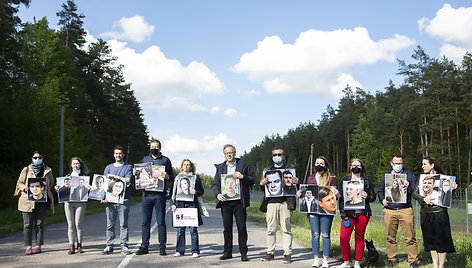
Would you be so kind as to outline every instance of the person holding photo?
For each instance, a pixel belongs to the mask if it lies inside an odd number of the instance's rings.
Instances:
[[[313,213],[317,211],[316,201],[313,195],[313,191],[309,189],[307,189],[301,192],[304,192],[303,197],[300,201],[300,212],[302,212]]]
[[[325,268],[330,266],[328,260],[331,241],[330,240],[330,231],[334,215],[321,215],[313,213],[309,213],[307,216],[310,224],[312,239],[311,238],[312,246],[312,251],[314,258],[313,267],[318,267],[320,264],[319,260],[320,238],[321,237],[323,241],[323,256],[322,267]],[[331,171],[331,167],[327,159],[323,156],[318,156],[315,161],[315,172],[308,177],[306,183],[311,185],[330,186],[336,186],[336,177]],[[329,194],[324,196],[322,193],[319,197],[319,206],[330,213],[328,214],[335,214],[336,207],[334,194],[339,195],[338,191],[336,189],[331,197]],[[333,205],[329,203],[334,201],[334,212],[333,209]],[[326,189],[330,192],[329,188],[321,188]],[[326,204],[326,210],[324,207]]]
[[[82,231],[82,223],[85,216],[86,202],[79,202],[69,201],[64,203],[64,209],[67,222],[68,226],[68,234],[69,246],[68,255],[75,254],[75,242],[77,242],[77,253],[83,253],[82,240],[83,236]],[[73,157],[70,161],[70,172],[64,180],[65,186],[67,180],[69,187],[69,193],[70,191],[70,176],[87,176],[88,169],[84,162],[78,157]],[[78,181],[82,180],[82,192],[76,188],[74,191],[76,196],[80,201],[80,197],[86,195],[88,191],[84,185],[83,187],[83,180],[82,178]],[[60,193],[61,187],[60,189],[58,184],[54,188]]]
[[[26,248],[25,253],[27,255],[41,253],[41,247],[44,242],[44,219],[45,213],[48,208],[54,213],[54,199],[50,189],[54,180],[52,173],[52,169],[47,166],[43,163],[43,154],[39,151],[34,151],[31,160],[31,164],[23,168],[18,178],[15,192],[15,196],[19,196],[18,205],[18,210],[22,212],[23,222],[23,229],[24,243]],[[46,184],[47,202],[36,202],[28,200],[28,178],[46,178]],[[32,248],[33,229],[36,237],[36,246],[33,250]]]
[[[340,236],[340,245],[343,257],[343,264],[339,267],[344,268],[352,267],[350,265],[350,245],[349,243],[352,232],[355,228],[356,232],[355,237],[355,263],[354,268],[360,268],[360,261],[361,261],[364,249],[364,236],[367,225],[372,214],[369,203],[375,201],[376,197],[373,186],[369,178],[365,176],[366,173],[365,168],[360,159],[356,158],[352,158],[348,171],[348,176],[343,177],[339,184],[338,188],[340,192],[339,203],[339,209],[342,220]],[[365,204],[364,209],[349,210],[345,210],[344,194],[342,194],[344,182],[350,182],[359,183],[363,181],[363,190],[360,194],[362,199]]]
[[[60,188],[57,184],[55,187],[55,188],[58,193],[60,202],[66,202],[70,200],[71,183],[70,178],[71,177],[64,177],[64,183]]]
[[[215,176],[213,182],[213,192],[216,199],[216,208],[221,208],[221,212],[223,221],[224,249],[223,255],[218,258],[222,260],[232,259],[233,237],[233,216],[237,223],[239,251],[241,255],[241,261],[248,261],[249,259],[247,255],[248,250],[247,243],[247,232],[246,221],[247,215],[246,208],[250,206],[250,200],[249,187],[254,185],[254,180],[249,166],[241,159],[235,157],[236,153],[236,148],[230,144],[226,144],[223,148],[224,156],[226,160],[219,164],[215,164],[216,170]],[[230,175],[240,180],[240,194],[241,198],[236,200],[227,200],[221,191],[221,176],[225,174]]]
[[[433,263],[433,267],[443,268],[446,260],[446,254],[455,252],[454,244],[452,239],[449,216],[446,208],[435,205],[435,201],[431,198],[435,181],[433,176],[428,176],[423,179],[423,184],[424,196],[419,195],[419,185],[416,189],[412,196],[415,199],[421,204],[420,216],[421,218],[421,226],[423,237],[424,250],[430,252]],[[435,157],[429,155],[423,156],[422,164],[423,174],[444,174],[444,172],[438,161]],[[456,189],[458,184],[454,183],[451,189]]]
[[[104,200],[106,196],[106,190],[104,189],[105,179],[103,176],[97,176],[95,179],[95,184],[96,188],[90,191],[89,196],[89,198],[99,200]]]
[[[295,196],[280,196],[282,189],[282,179],[279,175],[283,172],[271,172],[278,169],[293,169],[295,167],[285,162],[285,151],[280,147],[275,147],[272,151],[272,159],[273,163],[264,169],[265,174],[270,174],[261,179],[260,184],[260,188],[264,193],[260,208],[261,211],[266,212],[267,234],[267,253],[263,260],[266,261],[270,261],[274,260],[274,255],[275,251],[277,227],[280,221],[282,232],[282,236],[284,255],[283,262],[286,264],[291,263],[292,245],[293,236],[291,230],[291,217],[292,213],[296,208],[296,200]],[[298,177],[292,177],[292,182],[298,184],[299,182]],[[268,187],[269,196],[266,197],[265,188]]]
[[[113,148],[113,155],[115,162],[106,166],[103,173],[111,181],[107,195],[108,200],[117,201],[117,203],[108,202],[107,199],[100,201],[106,204],[106,217],[107,221],[106,234],[106,246],[101,253],[103,255],[112,254],[114,250],[115,234],[115,226],[118,219],[120,223],[120,245],[122,254],[127,255],[131,253],[128,247],[128,241],[129,237],[128,230],[128,221],[131,198],[130,181],[133,174],[133,169],[132,165],[125,163],[124,158],[125,154],[123,146],[118,145]],[[119,199],[123,197],[123,203],[118,203]]]
[[[236,191],[236,179],[231,175],[227,175],[224,179],[225,189],[226,193],[223,196],[227,199],[231,199],[231,198],[235,199],[238,197],[239,197],[237,192]]]
[[[185,178],[181,178],[179,182],[179,186],[178,186],[180,190],[178,192],[176,198],[179,199],[184,199],[193,198],[192,190],[190,188],[190,182],[188,178],[184,177]]]
[[[388,200],[385,192],[386,178],[385,173],[382,177],[379,185],[378,192],[379,202],[384,206],[383,211],[386,238],[387,266],[395,266],[397,263],[397,232],[400,225],[405,241],[408,254],[408,261],[411,267],[418,267],[418,254],[416,237],[415,232],[413,208],[412,209],[411,198],[416,185],[416,177],[403,166],[403,156],[399,153],[394,153],[391,158],[390,167],[386,172],[386,174],[392,174],[393,177],[396,174],[406,174],[406,179],[402,183],[394,177],[394,183],[393,188],[397,187],[406,188],[406,203],[395,203]],[[394,191],[392,188],[392,195],[395,201]]]
[[[441,181],[441,187],[440,196],[439,196],[441,204],[445,206],[450,206],[451,204],[452,197],[451,186],[451,180],[449,179],[444,179],[442,180]]]
[[[171,208],[174,213],[177,208],[196,208],[198,211],[198,218],[199,226],[203,224],[202,216],[201,215],[198,204],[198,197],[203,195],[204,191],[200,176],[195,174],[196,170],[194,163],[188,159],[184,159],[181,164],[181,168],[180,169],[181,173],[188,175],[196,175],[195,185],[195,189],[190,189],[190,182],[188,178],[181,178],[181,184],[184,180],[187,186],[182,187],[187,190],[188,194],[193,196],[193,201],[180,201],[176,200],[176,194],[177,190],[175,186],[174,188],[172,198],[172,204]],[[186,227],[178,227],[177,234],[176,252],[173,257],[179,257],[184,255],[185,251],[185,235]],[[198,258],[200,255],[199,244],[198,227],[189,227],[191,238],[191,250],[193,258]]]
[[[47,200],[46,196],[44,192],[45,187],[43,179],[39,178],[32,178],[28,180],[29,191],[28,196],[28,200],[36,202],[46,202]]]
[[[285,171],[284,171],[282,175],[283,177],[283,187],[284,195],[291,196],[295,196],[297,192],[296,184],[293,181],[293,175],[291,171],[287,170]]]

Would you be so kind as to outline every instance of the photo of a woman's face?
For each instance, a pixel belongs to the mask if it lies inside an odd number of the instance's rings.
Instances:
[[[397,180],[393,180],[392,185],[393,188],[398,188],[398,181]]]
[[[188,191],[189,186],[187,180],[183,179],[180,181],[181,189],[186,192],[187,191]]]
[[[358,191],[356,190],[358,189],[355,189],[353,184],[351,183],[347,185],[346,189],[346,193],[347,197],[351,199],[355,197],[356,196]]]
[[[115,196],[119,195],[123,190],[123,183],[121,182],[115,182],[114,186],[113,187],[113,193],[111,193]]]

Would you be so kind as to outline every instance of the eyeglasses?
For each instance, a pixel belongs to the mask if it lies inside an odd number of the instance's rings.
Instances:
[[[234,152],[227,152],[223,154],[227,155],[232,155],[236,153]]]
[[[273,154],[274,158],[276,156],[280,156],[284,155],[280,153],[278,154]]]
[[[38,156],[38,157],[34,156],[33,159],[37,160],[35,159],[42,159],[43,157],[42,156]]]

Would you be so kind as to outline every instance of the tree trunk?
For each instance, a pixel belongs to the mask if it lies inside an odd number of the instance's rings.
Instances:
[[[461,164],[460,157],[460,140],[459,127],[459,123],[460,122],[456,121],[456,140],[457,156],[459,157],[456,157],[457,161],[457,176],[459,186],[461,186],[461,167],[460,162]],[[456,118],[460,118],[458,116],[458,109],[456,106]]]

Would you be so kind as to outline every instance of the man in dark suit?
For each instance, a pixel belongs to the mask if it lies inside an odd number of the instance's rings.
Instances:
[[[71,178],[68,177],[64,178],[64,185],[58,189],[59,201],[62,202],[68,202],[70,199],[70,192],[71,188],[70,179]]]
[[[84,184],[84,179],[80,178],[78,181],[79,184],[78,185],[73,191],[71,196],[70,201],[81,201],[85,199],[85,198],[88,194],[88,190],[86,186]]]

